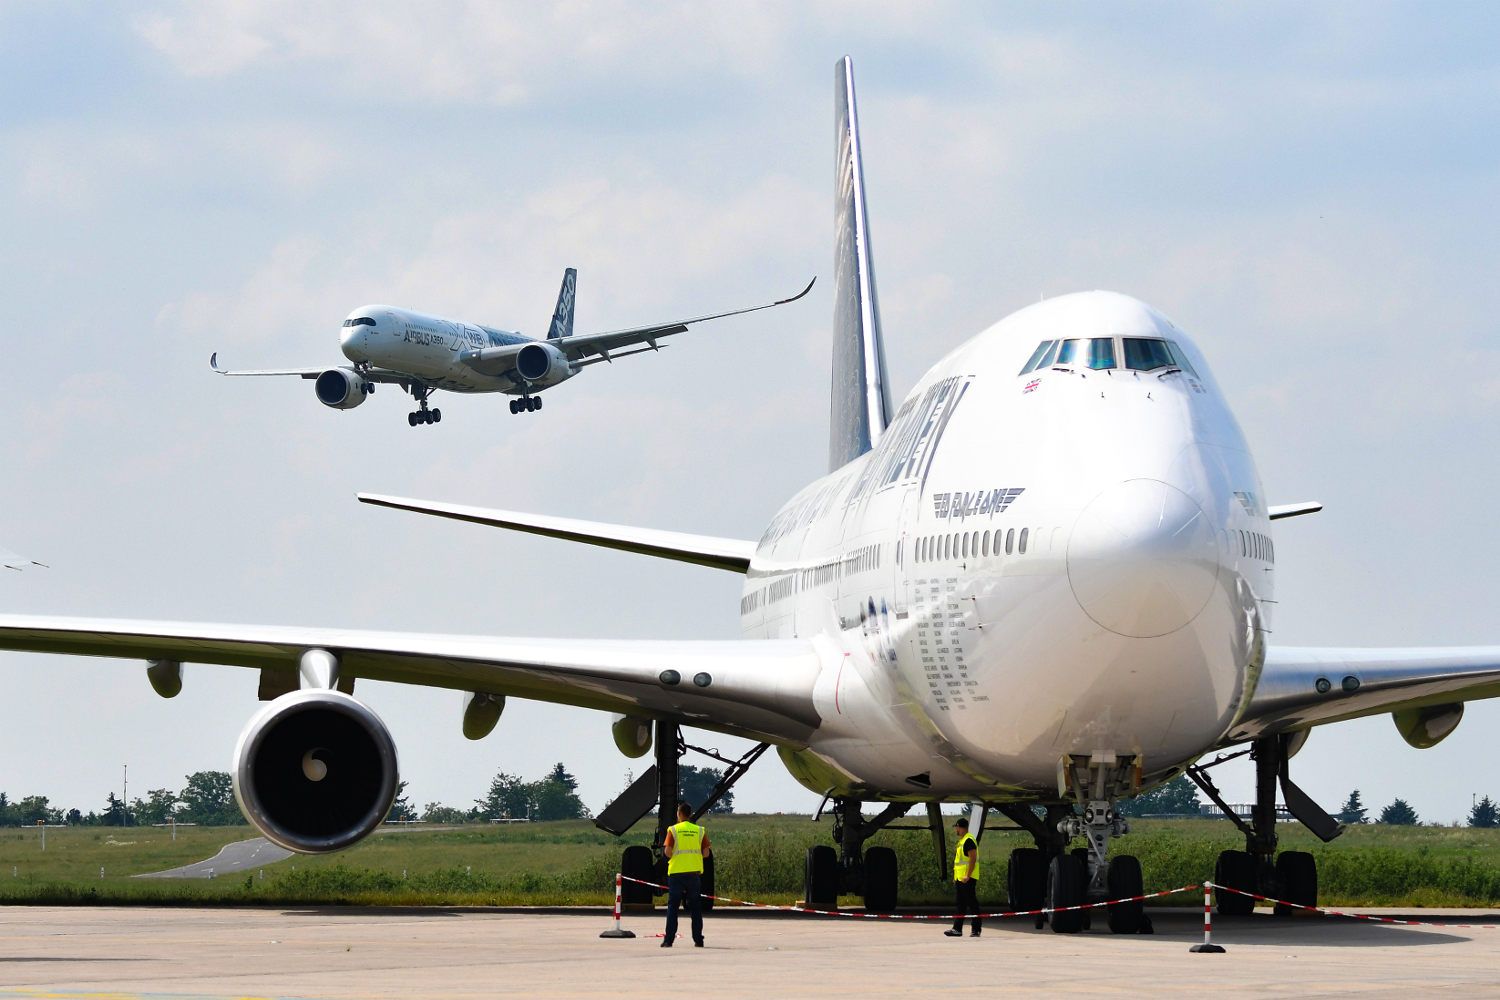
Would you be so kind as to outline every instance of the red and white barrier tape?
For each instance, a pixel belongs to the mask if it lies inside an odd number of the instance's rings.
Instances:
[[[1223,892],[1231,893],[1256,900],[1307,912],[1320,913],[1326,915],[1380,923],[1410,926],[1423,926],[1464,929],[1500,929],[1500,925],[1490,924],[1471,924],[1431,921],[1421,921],[1350,912],[1300,904],[1242,890],[1216,883],[1204,883],[1208,887]]]
[[[734,905],[805,914],[879,920],[925,920],[952,921],[962,919],[995,919],[1011,917],[1032,917],[1054,913],[1087,910],[1123,903],[1143,901],[1198,889],[1201,885],[1194,884],[1170,890],[1106,901],[1063,907],[1015,911],[997,911],[972,914],[900,914],[872,913],[860,911],[826,910],[790,905],[768,904],[708,894],[703,897]],[[667,890],[667,886],[619,874],[617,879],[656,889]]]

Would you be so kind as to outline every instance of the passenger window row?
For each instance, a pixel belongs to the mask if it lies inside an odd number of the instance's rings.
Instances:
[[[1119,337],[1047,340],[1038,346],[1019,374],[1023,375],[1037,370],[1054,367],[1083,368],[1094,370],[1108,370],[1122,367],[1118,361],[1123,355],[1123,368],[1136,371],[1152,371],[1163,368],[1178,368],[1196,377],[1195,371],[1180,348],[1170,341],[1155,338]],[[1122,350],[1117,353],[1117,343]]]
[[[1274,550],[1274,543],[1270,537],[1256,532],[1246,531],[1238,531],[1242,557],[1259,559],[1274,563],[1275,559]]]
[[[1030,533],[1029,528],[1015,529],[924,536],[916,539],[913,548],[914,562],[922,563],[956,559],[983,558],[993,556],[1008,555],[1026,553]]]

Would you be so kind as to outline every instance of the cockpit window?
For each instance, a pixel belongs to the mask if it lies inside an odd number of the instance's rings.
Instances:
[[[1049,350],[1055,346],[1056,341],[1043,341],[1036,349],[1019,374],[1025,374],[1032,371],[1041,366],[1041,361],[1043,357]]]
[[[1176,364],[1192,376],[1197,377],[1197,373],[1188,360],[1185,354],[1179,346],[1172,342],[1167,342],[1172,356]]]
[[[1132,370],[1147,371],[1165,367],[1176,367],[1177,363],[1174,359],[1165,340],[1123,337],[1125,367]]]
[[[1089,341],[1088,368],[1095,370],[1112,369],[1116,367],[1115,347],[1113,338],[1095,338]]]
[[[373,318],[367,317],[358,317],[344,320],[342,327],[350,327],[364,325],[375,326],[376,322]]]

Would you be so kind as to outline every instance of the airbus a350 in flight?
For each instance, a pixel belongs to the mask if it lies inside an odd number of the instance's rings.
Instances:
[[[759,306],[595,334],[573,335],[573,318],[577,271],[567,268],[546,339],[537,340],[515,332],[427,315],[386,305],[369,305],[358,308],[342,322],[340,349],[352,365],[343,367],[232,371],[219,367],[217,352],[210,357],[211,369],[224,376],[293,376],[314,380],[315,395],[324,406],[345,411],[361,405],[379,383],[396,384],[416,400],[418,408],[407,416],[410,427],[441,422],[441,409],[429,407],[428,398],[437,390],[465,393],[504,393],[517,397],[510,401],[511,414],[542,409],[541,392],[573,377],[586,366],[659,349],[659,339],[686,331],[694,323],[750,313],[795,301],[807,294],[814,282],[792,297]]]
[[[1273,521],[1318,509],[1315,503],[1269,506],[1248,446],[1197,342],[1154,308],[1124,295],[1094,291],[1051,299],[1011,315],[939,359],[896,406],[890,397],[871,253],[851,63],[836,65],[836,275],[829,472],[785,503],[758,540],[725,539],[389,497],[362,496],[363,501],[690,562],[743,575],[741,640],[617,641],[367,632],[339,629],[6,616],[0,619],[0,648],[142,659],[159,694],[178,692],[183,661],[256,668],[263,700],[235,748],[235,791],[245,815],[273,841],[303,853],[336,850],[366,837],[386,816],[397,782],[396,746],[376,713],[352,696],[359,678],[465,690],[464,735],[479,739],[497,724],[507,697],[539,699],[615,713],[613,741],[629,757],[655,753],[655,766],[601,815],[600,824],[619,831],[659,804],[658,843],[675,794],[681,725],[759,740],[726,774],[726,786],[771,745],[797,780],[832,803],[834,843],[808,850],[806,897],[815,906],[858,891],[875,911],[896,905],[896,854],[867,838],[921,803],[943,856],[941,802],[967,801],[995,809],[1031,833],[1036,846],[1013,851],[1007,871],[1012,905],[1024,908],[1139,895],[1143,884],[1137,859],[1110,849],[1127,829],[1118,802],[1187,772],[1217,799],[1205,757],[1249,754],[1257,771],[1257,797],[1244,848],[1220,855],[1216,881],[1303,904],[1317,900],[1313,855],[1277,851],[1277,790],[1299,820],[1328,840],[1340,827],[1291,781],[1289,764],[1314,726],[1385,712],[1412,747],[1432,747],[1456,727],[1469,700],[1500,695],[1500,648],[1280,648],[1269,643],[1276,567]],[[1148,927],[1139,901],[1111,906],[1108,926],[1123,934]],[[625,851],[628,873],[651,870],[651,849]],[[1052,915],[1055,932],[1081,930],[1077,911]],[[1230,894],[1220,909],[1244,912],[1251,901]],[[863,803],[886,804],[866,818]]]

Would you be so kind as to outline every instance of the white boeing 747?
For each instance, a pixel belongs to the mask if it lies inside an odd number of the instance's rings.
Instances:
[[[1318,877],[1311,853],[1277,850],[1277,790],[1297,818],[1327,840],[1341,828],[1292,782],[1289,763],[1313,727],[1385,712],[1412,747],[1431,747],[1455,729],[1469,700],[1500,696],[1500,648],[1279,648],[1268,641],[1276,571],[1275,520],[1316,510],[1317,503],[1268,505],[1249,447],[1197,341],[1153,308],[1125,295],[1094,291],[1051,299],[1013,314],[938,360],[896,406],[889,393],[866,210],[851,63],[836,66],[836,274],[829,471],[776,511],[759,541],[707,537],[391,497],[361,496],[363,501],[700,564],[744,576],[741,639],[720,641],[618,641],[369,632],[330,628],[0,616],[0,648],[147,660],[150,683],[166,697],[181,689],[183,661],[258,669],[263,705],[244,730],[234,755],[235,792],[246,817],[276,843],[301,852],[331,851],[357,842],[384,820],[397,784],[397,752],[385,725],[352,694],[360,678],[467,691],[462,731],[478,739],[494,728],[507,698],[539,699],[614,713],[613,741],[629,757],[655,753],[655,767],[600,815],[599,824],[618,831],[676,795],[680,725],[760,740],[727,774],[726,786],[771,745],[795,779],[832,802],[834,843],[808,849],[807,903],[823,907],[854,891],[875,911],[896,905],[896,854],[866,839],[919,803],[943,851],[941,802],[973,801],[978,824],[993,808],[1030,832],[1036,843],[1009,856],[1010,903],[1024,909],[1140,895],[1140,863],[1110,848],[1129,829],[1116,804],[1186,772],[1218,799],[1204,758],[1251,755],[1258,775],[1254,816],[1241,822],[1246,848],[1221,854],[1215,881],[1298,903],[1315,903]],[[1109,907],[1110,930],[1126,934],[1150,927],[1138,900]],[[622,860],[628,874],[651,871],[652,850],[634,846]],[[1077,911],[1050,917],[1056,932],[1081,930]],[[1248,897],[1220,895],[1222,910],[1246,911]],[[867,818],[862,803],[886,804]]]
[[[441,409],[429,407],[428,398],[437,390],[465,393],[503,393],[518,397],[510,401],[511,414],[542,409],[541,392],[570,378],[589,365],[659,349],[659,339],[686,331],[694,323],[750,313],[795,301],[807,294],[814,282],[792,297],[759,306],[601,333],[573,335],[573,318],[577,271],[567,268],[546,339],[537,340],[515,332],[427,315],[386,305],[360,306],[343,321],[339,346],[352,366],[343,367],[232,371],[219,367],[217,352],[209,359],[212,370],[227,376],[293,376],[314,380],[315,395],[327,407],[346,411],[362,404],[378,383],[396,384],[413,397],[419,407],[407,416],[410,427],[441,422]]]

